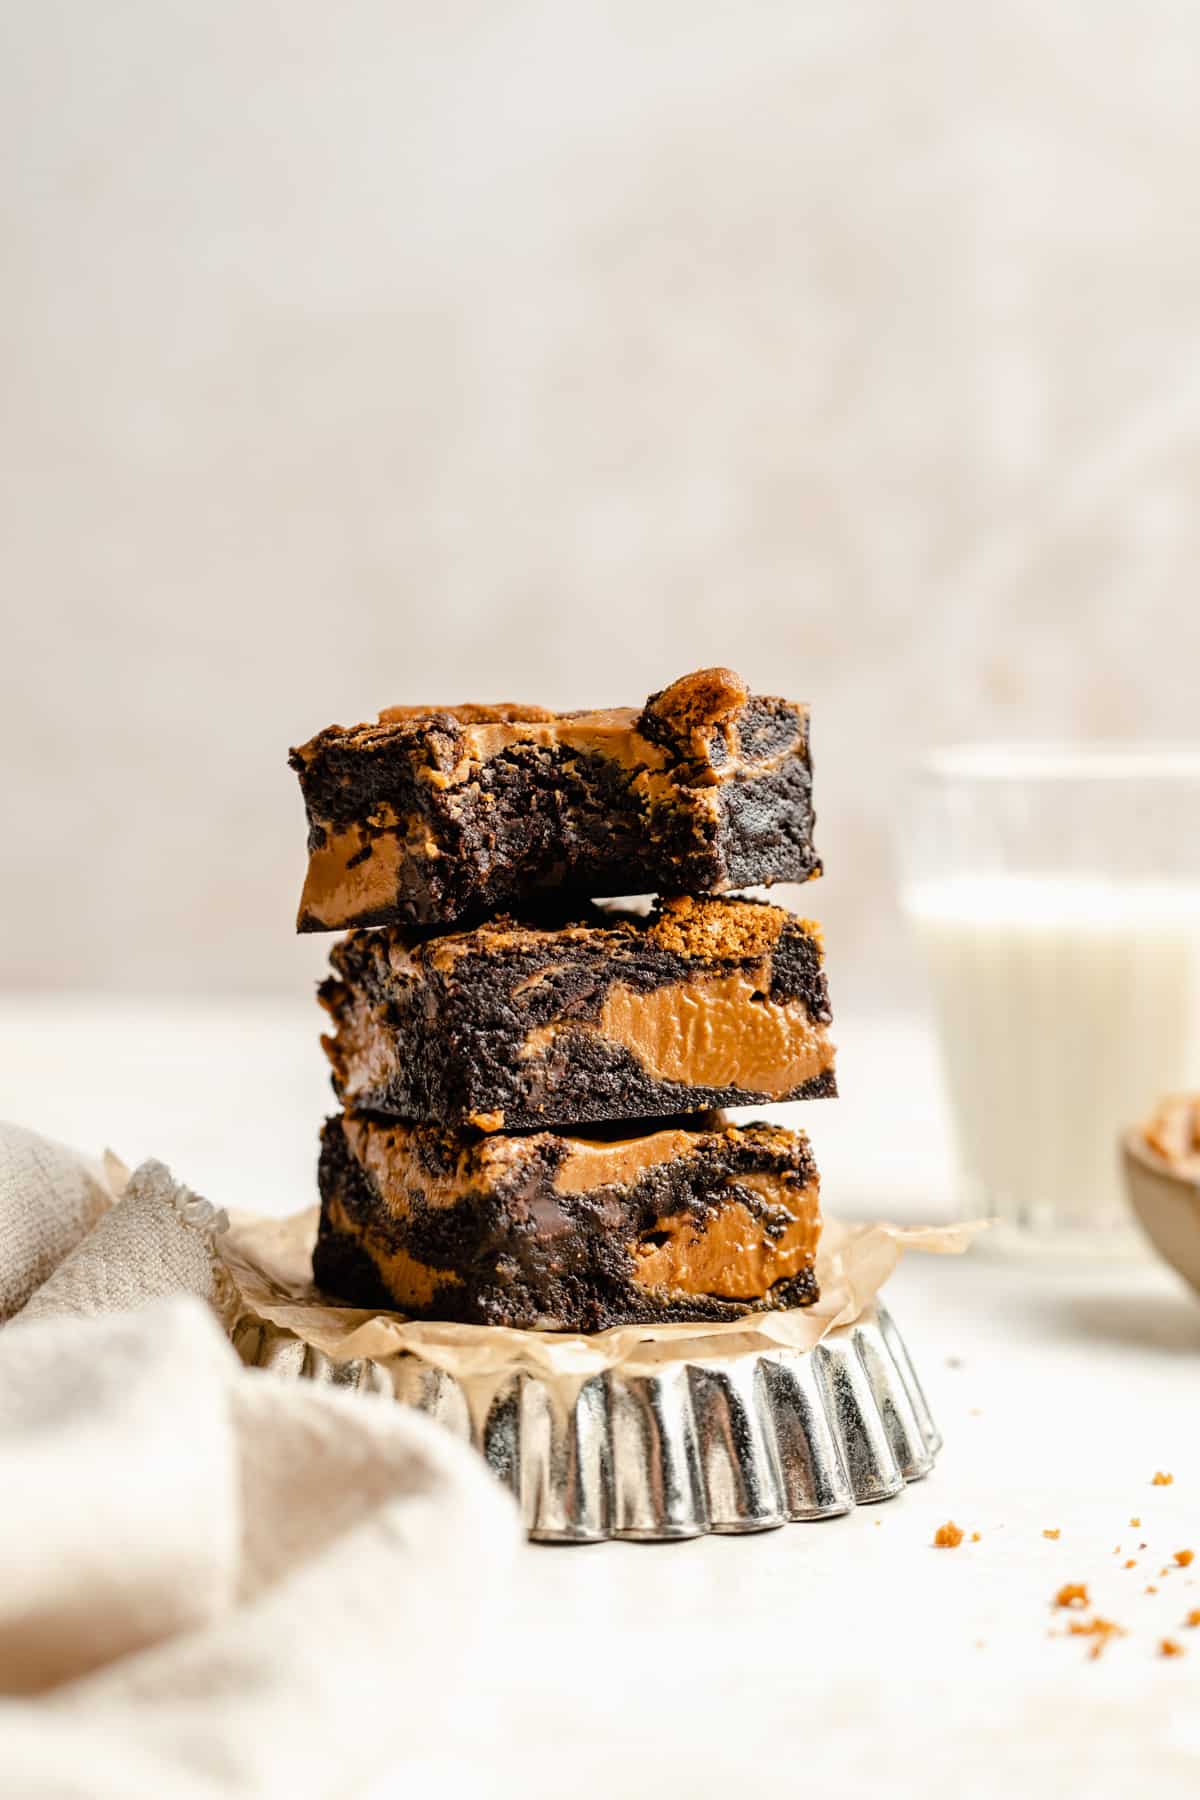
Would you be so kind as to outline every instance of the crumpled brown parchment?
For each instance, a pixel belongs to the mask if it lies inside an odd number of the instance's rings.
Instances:
[[[220,1253],[241,1296],[244,1316],[284,1329],[337,1362],[386,1359],[407,1352],[464,1383],[518,1371],[575,1382],[613,1368],[631,1372],[673,1361],[780,1348],[810,1350],[833,1329],[852,1324],[867,1310],[907,1250],[949,1255],[963,1253],[986,1222],[910,1227],[825,1220],[815,1265],[822,1296],[815,1305],[722,1322],[619,1326],[594,1334],[537,1331],[406,1319],[402,1314],[341,1305],[312,1286],[311,1257],[319,1213],[314,1207],[283,1219],[238,1215],[221,1241]]]

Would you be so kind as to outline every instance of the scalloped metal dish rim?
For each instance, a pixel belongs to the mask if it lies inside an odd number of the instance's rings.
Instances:
[[[741,1534],[840,1516],[860,1505],[886,1501],[929,1473],[942,1443],[904,1342],[888,1312],[876,1302],[855,1324],[836,1329],[810,1351],[775,1349],[669,1361],[651,1375],[609,1370],[584,1381],[570,1403],[533,1373],[511,1370],[486,1385],[465,1386],[412,1354],[337,1363],[280,1327],[249,1317],[236,1327],[233,1341],[244,1362],[292,1376],[385,1395],[417,1407],[475,1445],[518,1501],[528,1535],[536,1542],[670,1541],[712,1533]]]

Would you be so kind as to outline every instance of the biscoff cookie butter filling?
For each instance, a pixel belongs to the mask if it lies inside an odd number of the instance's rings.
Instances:
[[[804,1004],[798,1002],[774,1003],[766,995],[770,971],[760,971],[757,978],[741,973],[701,983],[668,985],[642,994],[618,985],[609,991],[600,1014],[599,1034],[623,1045],[655,1078],[704,1087],[737,1085],[770,1098],[778,1097],[833,1066],[834,1049],[824,1028],[813,1023]]]
[[[658,1220],[652,1230],[631,1246],[634,1263],[633,1279],[642,1286],[684,1293],[718,1295],[731,1299],[756,1299],[766,1294],[778,1283],[813,1265],[820,1228],[820,1218],[815,1190],[792,1191],[783,1181],[771,1184],[770,1197],[779,1210],[771,1229],[732,1194],[728,1203],[703,1222],[683,1214]]]

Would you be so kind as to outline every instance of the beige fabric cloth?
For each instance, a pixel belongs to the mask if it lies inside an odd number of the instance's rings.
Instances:
[[[0,1123],[0,1323],[22,1308],[118,1197],[104,1169],[51,1141],[14,1125]]]
[[[412,1733],[427,1745],[432,1721],[455,1716],[481,1621],[494,1631],[517,1531],[515,1509],[475,1456],[432,1424],[384,1399],[340,1393],[243,1369],[222,1334],[229,1289],[212,1244],[222,1218],[153,1162],[135,1171],[122,1198],[105,1171],[14,1127],[0,1125],[0,1296],[33,1295],[0,1335],[0,1788],[16,1800],[308,1795],[355,1791],[401,1757]]]

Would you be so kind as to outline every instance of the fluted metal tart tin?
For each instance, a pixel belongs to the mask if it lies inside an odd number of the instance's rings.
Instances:
[[[580,1381],[571,1396],[525,1369],[466,1384],[406,1351],[380,1360],[335,1361],[285,1330],[256,1318],[243,1320],[233,1338],[243,1362],[291,1375],[394,1396],[435,1418],[475,1445],[517,1499],[531,1540],[558,1543],[679,1540],[709,1533],[749,1533],[846,1514],[857,1505],[888,1500],[930,1471],[942,1443],[902,1338],[887,1311],[876,1302],[854,1324],[834,1329],[812,1349],[758,1348],[696,1358],[665,1358],[648,1372],[610,1369]]]

